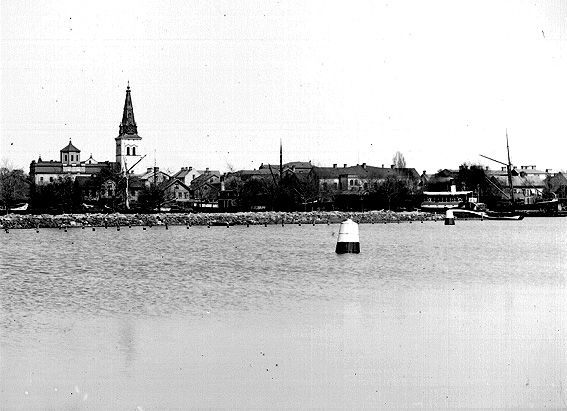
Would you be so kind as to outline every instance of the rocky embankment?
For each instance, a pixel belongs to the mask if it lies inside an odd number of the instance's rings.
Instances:
[[[119,213],[107,214],[74,214],[52,215],[24,215],[10,214],[0,217],[0,226],[4,229],[22,229],[45,228],[78,227],[84,226],[91,227],[131,226],[180,225],[249,225],[280,224],[317,224],[338,223],[350,218],[359,223],[393,223],[434,220],[436,216],[429,213],[415,212],[370,211],[366,212],[340,212],[336,211],[326,212],[250,212],[228,213],[172,213],[150,214],[123,214]]]

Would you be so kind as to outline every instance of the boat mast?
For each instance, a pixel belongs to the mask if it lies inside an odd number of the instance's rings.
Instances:
[[[506,128],[506,133],[507,151],[508,159],[507,170],[510,193],[512,204],[513,205],[515,204],[513,188],[512,176],[511,172],[512,170],[512,166],[510,158],[509,144],[508,139],[507,129]]]

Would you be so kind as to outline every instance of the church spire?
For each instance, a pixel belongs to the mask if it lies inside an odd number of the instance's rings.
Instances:
[[[129,82],[126,91],[126,95],[123,113],[122,121],[119,128],[119,135],[123,136],[124,134],[137,136],[137,126],[134,117],[133,108],[130,91]]]

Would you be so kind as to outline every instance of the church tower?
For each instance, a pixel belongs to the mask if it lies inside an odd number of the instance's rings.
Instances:
[[[116,142],[116,162],[119,163],[122,171],[130,169],[130,173],[140,174],[139,170],[143,170],[140,164],[135,164],[142,158],[140,150],[140,143],[142,138],[138,136],[136,123],[134,117],[130,88],[128,82],[122,120],[119,127],[119,136],[115,138]]]

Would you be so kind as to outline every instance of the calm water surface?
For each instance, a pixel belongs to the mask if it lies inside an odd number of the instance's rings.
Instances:
[[[493,409],[504,408],[567,409],[567,218],[530,218],[519,222],[459,221],[453,227],[434,222],[360,226],[361,255],[335,255],[338,225],[245,227],[186,227],[79,230],[15,230],[0,235],[0,410],[141,410],[230,409]]]

